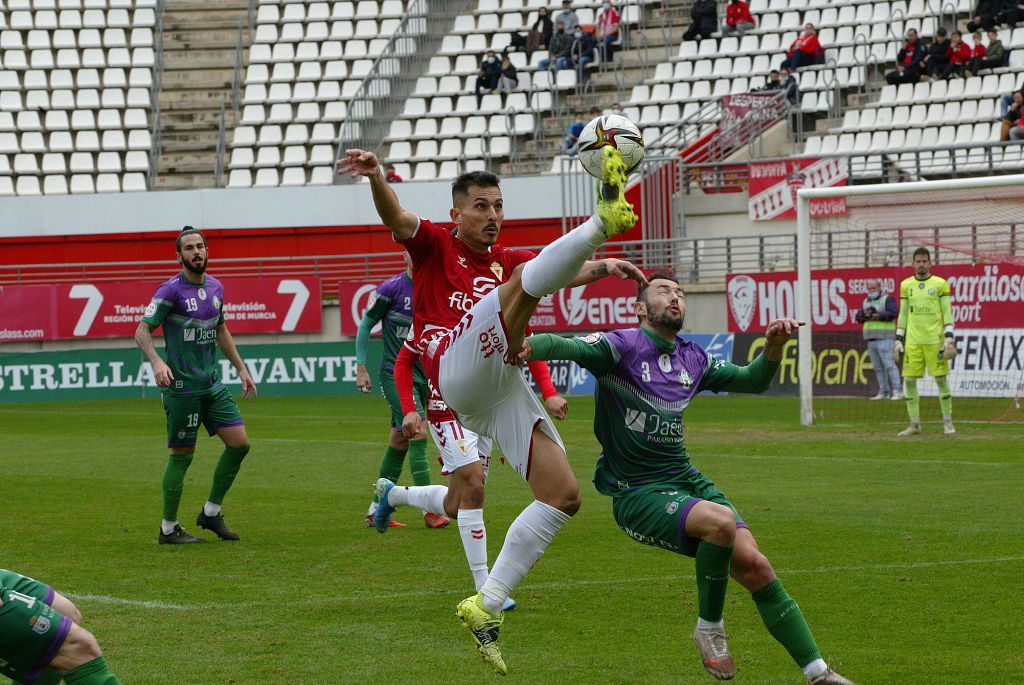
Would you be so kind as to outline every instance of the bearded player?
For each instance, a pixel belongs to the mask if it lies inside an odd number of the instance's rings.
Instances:
[[[607,238],[632,228],[637,218],[624,198],[625,166],[618,151],[608,148],[604,155],[605,184],[600,188],[597,215],[547,246],[540,254],[502,249],[496,242],[505,213],[498,177],[488,172],[465,173],[453,183],[453,207],[449,214],[457,229],[454,234],[404,209],[384,176],[374,153],[349,149],[338,170],[368,177],[378,215],[414,259],[414,295],[413,348],[420,353],[433,394],[457,415],[459,425],[500,446],[508,463],[529,483],[535,499],[510,526],[501,551],[479,593],[459,603],[456,613],[471,632],[482,657],[501,675],[508,672],[496,640],[504,617],[501,606],[579,507],[579,490],[555,427],[515,362],[528,322],[541,298],[563,287],[586,284],[609,275],[644,280],[635,266],[617,259],[588,260]],[[459,517],[460,528],[466,511],[483,504],[484,470],[480,458],[453,450],[441,456],[450,475],[449,488],[396,488],[388,481],[378,481],[378,517],[386,519],[396,504],[406,504]]]
[[[802,323],[788,318],[770,322],[763,353],[743,368],[715,358],[698,345],[678,337],[685,314],[685,294],[673,274],[655,273],[639,291],[634,308],[640,327],[572,339],[547,334],[531,336],[523,345],[520,359],[569,359],[590,370],[597,379],[594,431],[603,449],[593,478],[597,490],[613,499],[613,514],[618,525],[636,541],[695,559],[699,618],[693,634],[706,670],[717,679],[728,680],[737,674],[722,621],[729,575],[747,589],[771,635],[783,646],[813,685],[853,685],[850,681],[827,667],[799,607],[786,591],[747,526],[725,494],[691,463],[685,447],[682,413],[702,390],[748,393],[764,393],[777,372],[785,344]]]
[[[931,274],[931,258],[928,248],[920,247],[913,254],[914,275],[902,281],[900,288],[900,308],[893,354],[898,364],[902,358],[906,405],[911,424],[897,435],[904,437],[920,433],[920,399],[917,383],[926,370],[936,381],[943,420],[944,433],[948,435],[956,433],[952,418],[952,395],[948,379],[949,361],[957,356],[950,289],[947,280]]]

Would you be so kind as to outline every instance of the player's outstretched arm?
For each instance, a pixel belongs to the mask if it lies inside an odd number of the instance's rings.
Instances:
[[[628,261],[612,258],[586,261],[578,274],[567,287],[575,287],[588,284],[609,276],[615,276],[621,279],[630,279],[643,284],[647,284],[647,279],[640,269]]]
[[[519,363],[541,360],[561,359],[574,361],[598,376],[605,374],[613,368],[617,361],[616,354],[610,344],[599,334],[582,339],[578,338],[565,338],[552,334],[536,334],[525,339],[519,353],[516,358]]]
[[[153,327],[144,321],[139,323],[134,338],[136,344],[152,365],[156,382],[159,387],[169,387],[174,378],[171,369],[157,353],[152,335]]]
[[[222,323],[217,328],[217,345],[236,370],[242,385],[241,397],[245,398],[257,396],[257,388],[240,355],[226,324]]]
[[[402,208],[396,194],[386,179],[382,168],[376,155],[372,152],[356,149],[347,149],[343,158],[336,162],[338,174],[350,173],[353,177],[364,176],[369,179],[375,207],[383,223],[389,227],[397,240],[405,240],[412,237],[419,223],[417,215]]]
[[[770,386],[777,372],[784,354],[785,345],[805,322],[794,319],[785,318],[771,321],[766,331],[766,341],[762,353],[747,365],[741,366],[722,360],[715,360],[701,379],[699,389],[720,392],[759,394],[765,392]]]

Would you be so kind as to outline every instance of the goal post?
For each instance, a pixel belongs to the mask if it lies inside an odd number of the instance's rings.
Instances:
[[[820,382],[822,358],[816,358],[816,350],[827,336],[839,351],[861,347],[861,326],[855,322],[855,294],[867,279],[882,274],[898,304],[900,280],[913,274],[911,254],[920,246],[932,252],[933,273],[950,281],[960,348],[961,324],[979,333],[968,340],[981,340],[987,357],[995,358],[996,337],[1013,335],[1011,342],[1018,350],[1024,337],[1024,174],[1000,176],[797,190],[797,275],[795,307],[798,318],[808,323],[798,331],[797,358],[801,424],[811,425],[824,417],[817,401],[824,395],[839,396],[834,388],[830,393]],[[978,409],[976,421],[1003,420],[1010,414],[995,407],[1012,403],[1019,409],[1024,373],[1020,367],[1024,354],[1014,355],[1006,368],[966,371],[967,361],[961,364],[962,387],[982,389],[977,392],[964,391],[964,396],[988,398],[988,415]],[[868,410],[865,394],[852,392],[841,411],[839,403],[830,403],[829,420],[878,420],[879,410]],[[841,313],[829,308],[840,297],[845,298]],[[950,378],[956,381],[959,368],[954,360]],[[890,415],[904,403],[888,403]],[[862,350],[861,368],[874,369],[863,363],[868,353]],[[1008,420],[1022,420],[1018,410]],[[823,281],[830,278],[831,291]]]

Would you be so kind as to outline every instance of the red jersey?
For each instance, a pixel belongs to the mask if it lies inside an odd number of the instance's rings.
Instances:
[[[413,291],[414,314],[412,333],[406,343],[415,352],[422,352],[427,342],[441,331],[452,329],[470,308],[487,293],[508,279],[515,267],[533,258],[536,254],[530,251],[506,249],[497,244],[491,246],[487,254],[473,252],[449,230],[421,218],[418,226],[412,237],[400,242],[410,255],[414,268]]]

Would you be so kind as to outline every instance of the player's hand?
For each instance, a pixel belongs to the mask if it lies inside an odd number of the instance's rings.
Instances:
[[[372,381],[369,374],[366,369],[365,365],[361,364],[357,364],[356,385],[359,390],[364,393],[370,393],[372,389]]]
[[[648,282],[646,277],[642,271],[630,262],[623,260],[610,258],[605,260],[605,264],[608,274],[616,276],[622,279],[630,279],[638,283],[646,285]]]
[[[258,394],[256,385],[248,371],[246,370],[239,374],[242,385],[241,396],[244,400],[251,397],[255,398]]]
[[[544,405],[548,412],[556,419],[561,420],[566,417],[568,410],[568,402],[562,397],[558,395],[554,395],[544,400]]]
[[[402,426],[402,432],[405,437],[409,439],[414,439],[421,434],[422,426],[422,418],[418,412],[410,412],[403,417]]]
[[[902,360],[904,353],[904,344],[899,340],[895,340],[893,348],[893,356],[894,362],[898,364],[902,362]]]
[[[765,334],[768,345],[782,345],[789,341],[794,333],[801,327],[807,324],[806,322],[791,318],[781,318],[770,321]]]
[[[944,356],[947,360],[951,361],[955,359],[958,354],[958,351],[956,347],[954,339],[948,339],[945,345],[945,352]]]
[[[517,366],[521,366],[531,361],[530,356],[532,353],[532,346],[527,339],[524,339],[520,349],[514,357],[514,364]]]
[[[153,370],[156,384],[160,387],[170,387],[174,377],[173,373],[168,365],[162,360],[160,360],[153,364]]]
[[[336,165],[338,174],[350,173],[352,177],[363,176],[371,176],[380,172],[380,167],[379,161],[376,155],[372,152],[356,149],[347,149],[343,158],[337,160]]]

